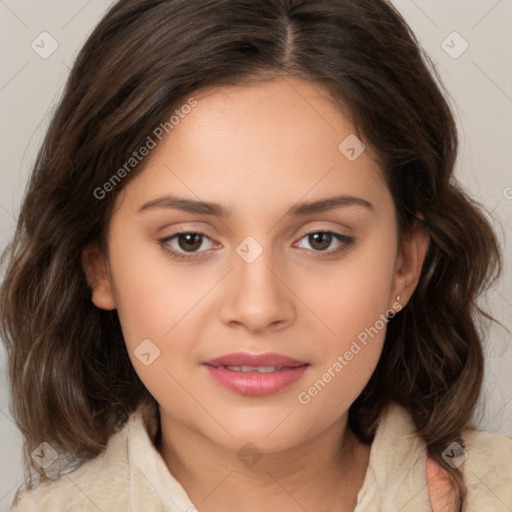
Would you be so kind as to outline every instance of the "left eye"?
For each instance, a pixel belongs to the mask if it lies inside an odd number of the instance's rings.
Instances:
[[[353,240],[349,237],[337,233],[325,231],[320,231],[307,234],[300,240],[306,240],[312,249],[317,252],[322,252],[327,251],[330,247],[332,250],[332,244],[338,242],[338,245],[341,245],[341,248],[334,249],[332,252],[336,252],[339,250],[344,248],[344,245],[349,245]]]

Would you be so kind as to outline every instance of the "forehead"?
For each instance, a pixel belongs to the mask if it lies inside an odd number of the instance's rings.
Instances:
[[[362,142],[350,120],[334,103],[325,89],[318,84],[287,77],[273,81],[242,86],[220,86],[199,91],[192,95],[197,104],[193,109],[184,109],[178,120],[152,151],[151,158],[144,170],[125,188],[126,197],[132,202],[146,201],[151,196],[168,193],[223,203],[229,207],[238,203],[253,209],[258,205],[291,205],[305,196],[310,200],[338,193],[362,196],[381,196],[385,181],[372,148]],[[191,99],[184,98],[183,105]]]

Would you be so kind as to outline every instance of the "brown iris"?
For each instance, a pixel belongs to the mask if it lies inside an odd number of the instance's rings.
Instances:
[[[308,235],[309,242],[314,249],[321,251],[326,250],[330,246],[333,237],[332,234],[324,232],[318,232]]]
[[[178,237],[178,243],[181,249],[191,252],[198,249],[201,245],[202,241],[202,235],[194,233],[188,233],[186,234],[180,234]]]

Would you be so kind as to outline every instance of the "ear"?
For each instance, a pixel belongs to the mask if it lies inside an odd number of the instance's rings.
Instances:
[[[393,279],[392,293],[390,299],[392,304],[400,294],[400,302],[403,307],[406,304],[412,295],[419,281],[423,264],[429,247],[430,238],[423,225],[420,221],[415,221],[412,230],[403,237],[401,245],[398,252]]]
[[[111,310],[116,309],[116,303],[111,284],[104,255],[98,243],[92,243],[85,247],[82,253],[82,264],[88,283],[92,290],[92,301],[96,307],[106,310]]]

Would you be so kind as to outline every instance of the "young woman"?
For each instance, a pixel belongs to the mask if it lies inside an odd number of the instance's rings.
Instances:
[[[433,70],[406,23],[388,2],[378,0],[120,0],[109,11],[82,48],[35,164],[14,239],[3,256],[8,265],[1,291],[1,328],[9,359],[14,416],[24,436],[28,477],[13,509],[18,512],[71,510],[204,512],[219,511],[495,511],[512,509],[512,440],[471,428],[470,423],[482,383],[483,361],[477,298],[499,273],[500,255],[494,232],[479,209],[452,178],[457,149],[456,125]]]

